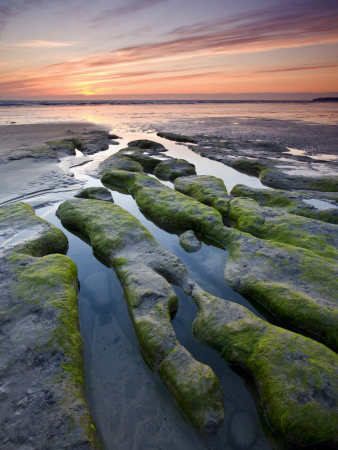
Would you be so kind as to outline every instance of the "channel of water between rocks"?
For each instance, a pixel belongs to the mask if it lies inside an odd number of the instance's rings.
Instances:
[[[64,229],[55,214],[58,204],[74,194],[69,191],[54,195],[28,199],[35,208],[38,215],[53,223],[64,231],[70,241],[68,255],[78,266],[80,286],[79,297],[79,312],[84,349],[87,397],[104,449],[169,449],[173,448],[196,449],[239,449],[244,448],[259,450],[285,448],[283,443],[269,428],[263,417],[258,394],[252,379],[240,370],[233,370],[216,351],[198,342],[192,334],[192,324],[196,316],[197,308],[191,299],[175,286],[179,299],[179,309],[172,322],[179,341],[200,361],[211,366],[219,378],[224,394],[225,420],[217,435],[209,438],[201,437],[181,415],[160,379],[147,365],[140,352],[135,334],[130,320],[120,284],[113,270],[107,267],[95,258],[90,247],[84,238]],[[260,317],[276,324],[275,319],[259,305],[249,301],[231,289],[224,279],[224,269],[228,253],[209,242],[203,242],[202,248],[196,253],[187,253],[180,247],[177,235],[163,230],[144,216],[131,196],[112,190],[114,202],[135,215],[162,246],[178,256],[186,266],[192,278],[196,280],[202,288],[214,295],[244,305]],[[119,146],[110,146],[109,150],[90,157],[93,161],[79,166],[74,165],[81,160],[81,156],[67,158],[61,163],[71,165],[75,178],[84,181],[85,186],[101,186],[100,180],[88,174],[86,170],[122,148],[131,140],[147,138],[163,143],[168,150],[167,155],[185,159],[195,164],[198,175],[209,174],[223,178],[229,192],[235,184],[241,183],[254,187],[264,187],[257,178],[243,174],[220,163],[203,158],[191,151],[184,145],[171,142],[150,134],[124,135]]]

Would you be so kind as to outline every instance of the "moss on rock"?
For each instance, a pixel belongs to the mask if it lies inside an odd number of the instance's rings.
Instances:
[[[338,229],[336,225],[331,224],[287,213],[279,208],[271,207],[262,207],[254,200],[246,198],[235,198],[230,203],[229,218],[235,223],[237,228],[253,235],[270,241],[274,241],[283,243],[298,247],[309,249],[318,256],[331,259],[338,260]]]
[[[90,200],[79,199],[66,201],[59,206],[57,213],[63,224],[85,234],[89,239],[95,253],[106,260],[115,270],[123,286],[129,312],[141,347],[149,362],[159,374],[175,398],[178,404],[196,427],[206,434],[215,432],[223,418],[222,392],[216,377],[210,368],[198,362],[184,349],[179,344],[171,324],[170,314],[177,309],[177,296],[167,280],[174,281],[182,284],[186,274],[186,269],[176,257],[159,246],[150,233],[129,213],[116,205]]]
[[[230,199],[223,181],[219,178],[212,176],[197,176],[181,177],[176,179],[174,184],[176,190],[197,200],[206,205],[214,208],[220,212],[223,218],[227,217],[229,208],[229,201]]]
[[[143,167],[139,162],[135,161],[127,156],[118,153],[109,157],[99,164],[99,172],[102,173],[107,170],[116,169],[120,170],[124,170],[132,172],[143,172]]]
[[[213,208],[208,207],[178,192],[173,191],[156,180],[145,175],[119,171],[112,171],[104,174],[101,180],[108,184],[124,188],[133,195],[140,208],[164,227],[171,226],[183,230],[193,230],[201,233],[218,243],[225,249],[230,250],[225,272],[225,276],[230,285],[237,291],[254,297],[279,318],[299,330],[321,340],[333,349],[338,349],[337,308],[336,298],[338,274],[337,265],[332,259],[317,255],[311,250],[279,242],[264,240],[236,230],[224,227],[219,213]],[[257,220],[263,224],[264,220],[257,213]]]
[[[79,327],[77,300],[77,268],[71,259],[61,254],[67,250],[68,242],[62,231],[36,216],[33,209],[24,203],[18,203],[7,207],[0,207],[0,231],[6,238],[0,260],[3,275],[1,283],[2,295],[1,309],[7,310],[9,304],[12,308],[2,328],[3,338],[0,344],[0,348],[3,358],[0,373],[1,382],[5,382],[16,371],[20,374],[20,389],[10,394],[3,405],[10,419],[12,414],[17,416],[15,428],[4,425],[7,435],[7,442],[19,445],[25,435],[25,441],[35,446],[58,448],[65,445],[74,448],[94,448],[98,446],[96,433],[85,397],[84,372],[82,355],[83,347]],[[24,414],[16,414],[16,406],[20,404]],[[23,363],[28,359],[23,372]],[[27,397],[20,402],[22,395]]]
[[[198,306],[199,310],[194,326],[194,334],[202,341],[218,349],[226,360],[249,371],[255,379],[269,423],[276,432],[286,438],[302,445],[337,440],[338,414],[336,408],[338,400],[338,385],[336,375],[338,367],[338,359],[335,353],[322,345],[302,336],[266,323],[244,307],[215,297],[195,287],[192,295]]]
[[[289,213],[322,221],[335,224],[338,224],[338,209],[331,208],[324,210],[318,210],[313,206],[304,201],[307,197],[306,195],[296,192],[274,189],[263,189],[253,188],[242,185],[236,185],[231,192],[231,196],[236,197],[247,197],[253,199],[262,206],[274,207],[279,208]]]
[[[166,151],[165,147],[161,144],[157,142],[150,140],[145,139],[141,139],[139,140],[134,140],[129,142],[128,145],[130,147],[136,147],[140,149],[153,150],[157,151],[158,152],[162,152]]]
[[[160,179],[164,180],[168,180],[172,181],[179,177],[191,175],[195,175],[196,173],[195,166],[192,164],[182,159],[169,159],[171,160],[161,162],[156,166],[154,171],[154,175]]]
[[[75,197],[80,198],[85,198],[99,200],[113,202],[112,194],[111,193],[107,188],[101,187],[90,187],[82,189],[75,194]]]
[[[101,180],[108,185],[124,188],[133,195],[139,207],[164,227],[172,226],[185,231],[191,229],[195,231],[200,232],[212,238],[224,229],[221,216],[219,212],[179,192],[175,191],[164,185],[157,180],[142,174],[135,174],[124,171],[116,170],[107,172],[102,176]]]
[[[179,242],[181,246],[185,251],[189,253],[196,252],[202,247],[202,243],[198,240],[195,234],[192,230],[188,230],[180,235],[179,240]]]

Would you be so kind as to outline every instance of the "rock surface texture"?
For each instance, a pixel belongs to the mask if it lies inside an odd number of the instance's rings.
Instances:
[[[171,315],[176,311],[178,299],[169,282],[177,282],[185,277],[186,270],[179,259],[161,247],[135,217],[118,206],[93,200],[78,199],[67,201],[60,205],[57,214],[65,226],[73,228],[88,237],[95,253],[106,260],[115,270],[123,287],[130,315],[141,347],[150,364],[159,374],[183,411],[195,426],[205,434],[213,434],[224,418],[223,397],[218,380],[211,368],[195,360],[187,350],[179,344],[171,324]]]
[[[23,203],[0,208],[0,231],[2,239],[0,262],[2,275],[0,312],[1,330],[0,352],[1,356],[0,377],[0,446],[9,450],[21,448],[37,448],[54,449],[58,448],[89,449],[96,448],[96,434],[85,398],[82,353],[82,341],[79,331],[77,304],[77,270],[75,264],[66,256],[59,254],[65,252],[68,244],[66,236],[58,229],[36,216],[31,207]]]
[[[338,269],[337,263],[331,258],[320,256],[311,250],[279,242],[262,239],[232,228],[224,227],[220,213],[214,209],[169,188],[158,181],[145,175],[115,170],[104,174],[101,180],[109,185],[121,187],[133,195],[139,207],[165,228],[171,226],[183,231],[191,229],[202,233],[222,246],[230,252],[225,271],[225,276],[229,284],[240,293],[252,296],[261,302],[269,310],[287,324],[320,340],[333,349],[338,349],[337,291]],[[314,221],[317,225],[324,222]]]
[[[335,407],[338,399],[336,373],[338,360],[337,355],[323,345],[298,334],[271,325],[259,318],[242,306],[215,297],[202,290],[190,278],[183,264],[174,256],[159,246],[145,228],[132,216],[115,205],[89,200],[69,200],[59,207],[58,214],[64,224],[81,232],[90,238],[94,251],[109,262],[115,269],[123,285],[131,317],[142,348],[148,358],[191,421],[206,433],[215,430],[217,411],[221,403],[217,379],[210,368],[197,362],[177,341],[170,323],[170,314],[177,306],[177,299],[167,280],[179,285],[194,299],[199,309],[194,325],[194,334],[202,341],[218,349],[226,360],[249,371],[256,381],[268,419],[274,430],[286,438],[302,444],[335,440],[338,417]],[[202,427],[203,422],[209,425]]]

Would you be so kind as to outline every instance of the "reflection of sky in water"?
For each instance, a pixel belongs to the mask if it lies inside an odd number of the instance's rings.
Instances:
[[[179,118],[187,121],[187,131],[192,124],[198,125],[201,117],[229,118],[233,117],[245,119],[271,119],[292,120],[318,124],[338,124],[337,106],[329,104],[285,103],[232,103],[228,104],[158,105],[129,105],[71,106],[38,106],[10,108],[6,107],[0,107],[0,125],[14,121],[18,124],[62,122],[73,121],[87,121],[102,124],[107,124],[112,126],[116,132],[140,131],[151,130],[151,124],[161,123]]]
[[[198,342],[192,335],[192,325],[197,309],[191,298],[175,287],[179,298],[179,310],[172,323],[180,341],[199,360],[211,366],[219,377],[224,394],[226,412],[224,424],[214,438],[200,438],[188,422],[184,421],[176,409],[173,401],[156,374],[152,373],[143,361],[125,303],[121,286],[114,272],[106,267],[93,257],[91,247],[78,237],[64,229],[70,243],[68,255],[75,261],[78,267],[80,284],[79,305],[81,327],[85,348],[86,379],[89,402],[99,430],[108,448],[149,448],[156,447],[164,449],[180,448],[189,449],[234,449],[238,447],[229,443],[229,424],[239,411],[246,411],[255,425],[256,439],[250,450],[280,449],[284,446],[269,430],[263,419],[256,411],[260,409],[258,394],[252,380],[232,370],[216,351]],[[262,308],[233,291],[224,279],[224,268],[228,252],[203,242],[202,250],[196,253],[186,253],[179,245],[177,235],[163,230],[141,214],[132,196],[112,191],[114,202],[130,212],[142,222],[162,246],[178,256],[187,267],[192,278],[213,295],[242,304],[259,316],[274,321]],[[254,187],[265,188],[258,179],[241,173],[216,161],[209,160],[198,155],[184,145],[162,139],[151,133],[142,133],[142,124],[127,125],[124,121],[130,117],[127,106],[124,117],[117,119],[116,112],[110,117],[108,113],[115,107],[110,107],[96,116],[90,116],[98,122],[109,124],[116,133],[115,123],[120,127],[118,133],[122,135],[119,145],[111,145],[107,151],[91,156],[93,161],[85,165],[71,168],[75,178],[83,180],[86,186],[101,186],[100,179],[91,177],[90,173],[102,160],[124,148],[130,140],[146,138],[162,143],[168,150],[167,155],[185,159],[194,164],[198,175],[213,175],[222,178],[229,192],[234,185],[239,183]],[[55,214],[55,204],[38,209],[38,214],[63,229]],[[58,201],[71,197],[72,193],[58,194]],[[72,117],[83,118],[79,112],[75,114],[76,108],[72,107]],[[30,202],[37,204],[38,200],[34,198]],[[145,119],[140,112],[139,119]],[[171,188],[173,183],[165,182]],[[83,155],[77,154],[74,160]]]
[[[85,360],[88,400],[99,430],[108,449],[113,445],[117,448],[149,448],[154,445],[167,450],[172,448],[203,449],[237,448],[229,443],[229,428],[231,420],[240,411],[246,411],[255,429],[255,441],[251,449],[260,450],[276,448],[275,444],[281,444],[258,415],[259,401],[257,392],[251,380],[233,371],[216,351],[198,342],[192,334],[192,324],[198,310],[191,298],[175,287],[179,297],[179,309],[172,323],[179,339],[198,360],[213,367],[221,382],[226,410],[225,422],[215,437],[206,439],[199,436],[188,422],[184,421],[176,409],[173,400],[156,374],[149,371],[142,358],[123,296],[122,289],[114,272],[103,265],[92,255],[92,250],[88,244],[62,227],[55,215],[55,205],[49,205],[37,210],[38,214],[65,230],[70,243],[68,254],[78,266],[80,284],[79,307],[81,327],[85,348]],[[178,256],[187,267],[191,277],[212,294],[244,305],[260,317],[267,313],[232,290],[223,277],[227,254],[224,250],[205,243],[198,253],[187,253],[180,247],[177,235],[163,230],[142,215],[133,197],[112,190],[114,202],[130,212],[142,222],[162,246]],[[119,146],[111,146],[107,151],[93,156],[94,160],[86,165],[72,168],[75,176],[84,180],[86,186],[101,186],[100,180],[86,173],[86,167],[92,168],[100,161],[124,147],[130,140],[147,137],[162,143],[168,148],[170,156],[179,156],[196,164],[197,173],[215,173],[217,167],[226,171],[227,167],[217,162],[205,160],[184,146],[149,135],[131,134],[124,136]],[[231,188],[231,178],[226,176],[225,181]],[[238,174],[240,179],[243,175],[230,168],[233,175]],[[253,177],[246,177],[251,180],[257,180]]]
[[[325,201],[313,198],[314,199],[303,199],[304,201],[305,202],[311,205],[320,210],[323,210],[331,208],[337,209],[338,208],[337,206]]]

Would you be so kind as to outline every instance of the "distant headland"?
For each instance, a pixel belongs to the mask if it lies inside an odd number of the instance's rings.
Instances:
[[[324,97],[320,98],[316,98],[311,101],[315,102],[338,102],[338,97]]]

